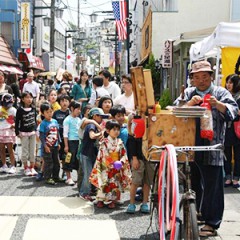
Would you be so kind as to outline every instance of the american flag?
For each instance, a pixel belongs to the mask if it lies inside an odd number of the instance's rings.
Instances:
[[[116,1],[112,1],[112,4],[114,16],[116,23],[118,36],[120,41],[123,40],[127,39],[127,18],[126,20],[127,8],[126,1],[124,0],[120,0]]]

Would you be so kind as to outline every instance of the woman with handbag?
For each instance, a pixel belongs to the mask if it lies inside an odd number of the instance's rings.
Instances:
[[[227,187],[231,186],[234,188],[239,188],[240,186],[239,182],[240,174],[240,140],[237,136],[234,128],[234,124],[238,124],[236,123],[239,122],[240,110],[238,116],[234,121],[231,121],[226,123],[225,144],[225,151],[226,161],[224,162],[225,178],[225,187]],[[239,108],[240,108],[240,77],[236,74],[232,74],[226,77],[226,89],[230,92],[237,103]],[[234,163],[232,166],[232,162],[234,156]]]

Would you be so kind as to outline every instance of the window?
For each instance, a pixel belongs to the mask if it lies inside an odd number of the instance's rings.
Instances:
[[[160,7],[159,11],[163,11],[166,12],[164,11],[168,12],[175,11],[179,10],[177,8],[177,4],[178,0],[160,0],[159,3],[160,1],[159,5],[160,3]]]
[[[240,21],[240,1],[238,0],[232,0],[232,5],[231,14],[230,18],[231,16],[231,21]]]

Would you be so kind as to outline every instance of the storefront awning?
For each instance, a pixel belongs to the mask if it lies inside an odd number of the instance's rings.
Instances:
[[[19,60],[23,65],[24,69],[27,71],[29,69],[34,69],[38,70],[45,71],[45,70],[42,59],[39,57],[34,56],[28,57],[29,56],[25,53],[21,52],[20,54],[19,52]]]
[[[56,72],[42,72],[37,75],[39,76],[44,76],[42,77],[51,76],[55,76],[56,74]]]
[[[23,71],[17,67],[12,66],[8,66],[0,64],[0,69],[2,72],[13,73],[20,75],[24,74],[23,73]]]
[[[0,36],[0,64],[8,66],[14,66],[19,67],[20,65],[19,61],[17,59],[14,55],[9,45],[6,40],[5,40],[3,36]]]

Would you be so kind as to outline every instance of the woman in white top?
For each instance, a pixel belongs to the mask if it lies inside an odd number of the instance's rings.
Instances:
[[[113,102],[114,105],[120,104],[124,106],[126,110],[127,115],[128,114],[135,111],[134,97],[132,87],[132,81],[130,76],[128,75],[122,75],[122,82],[121,80],[122,89],[124,93],[114,99]]]

